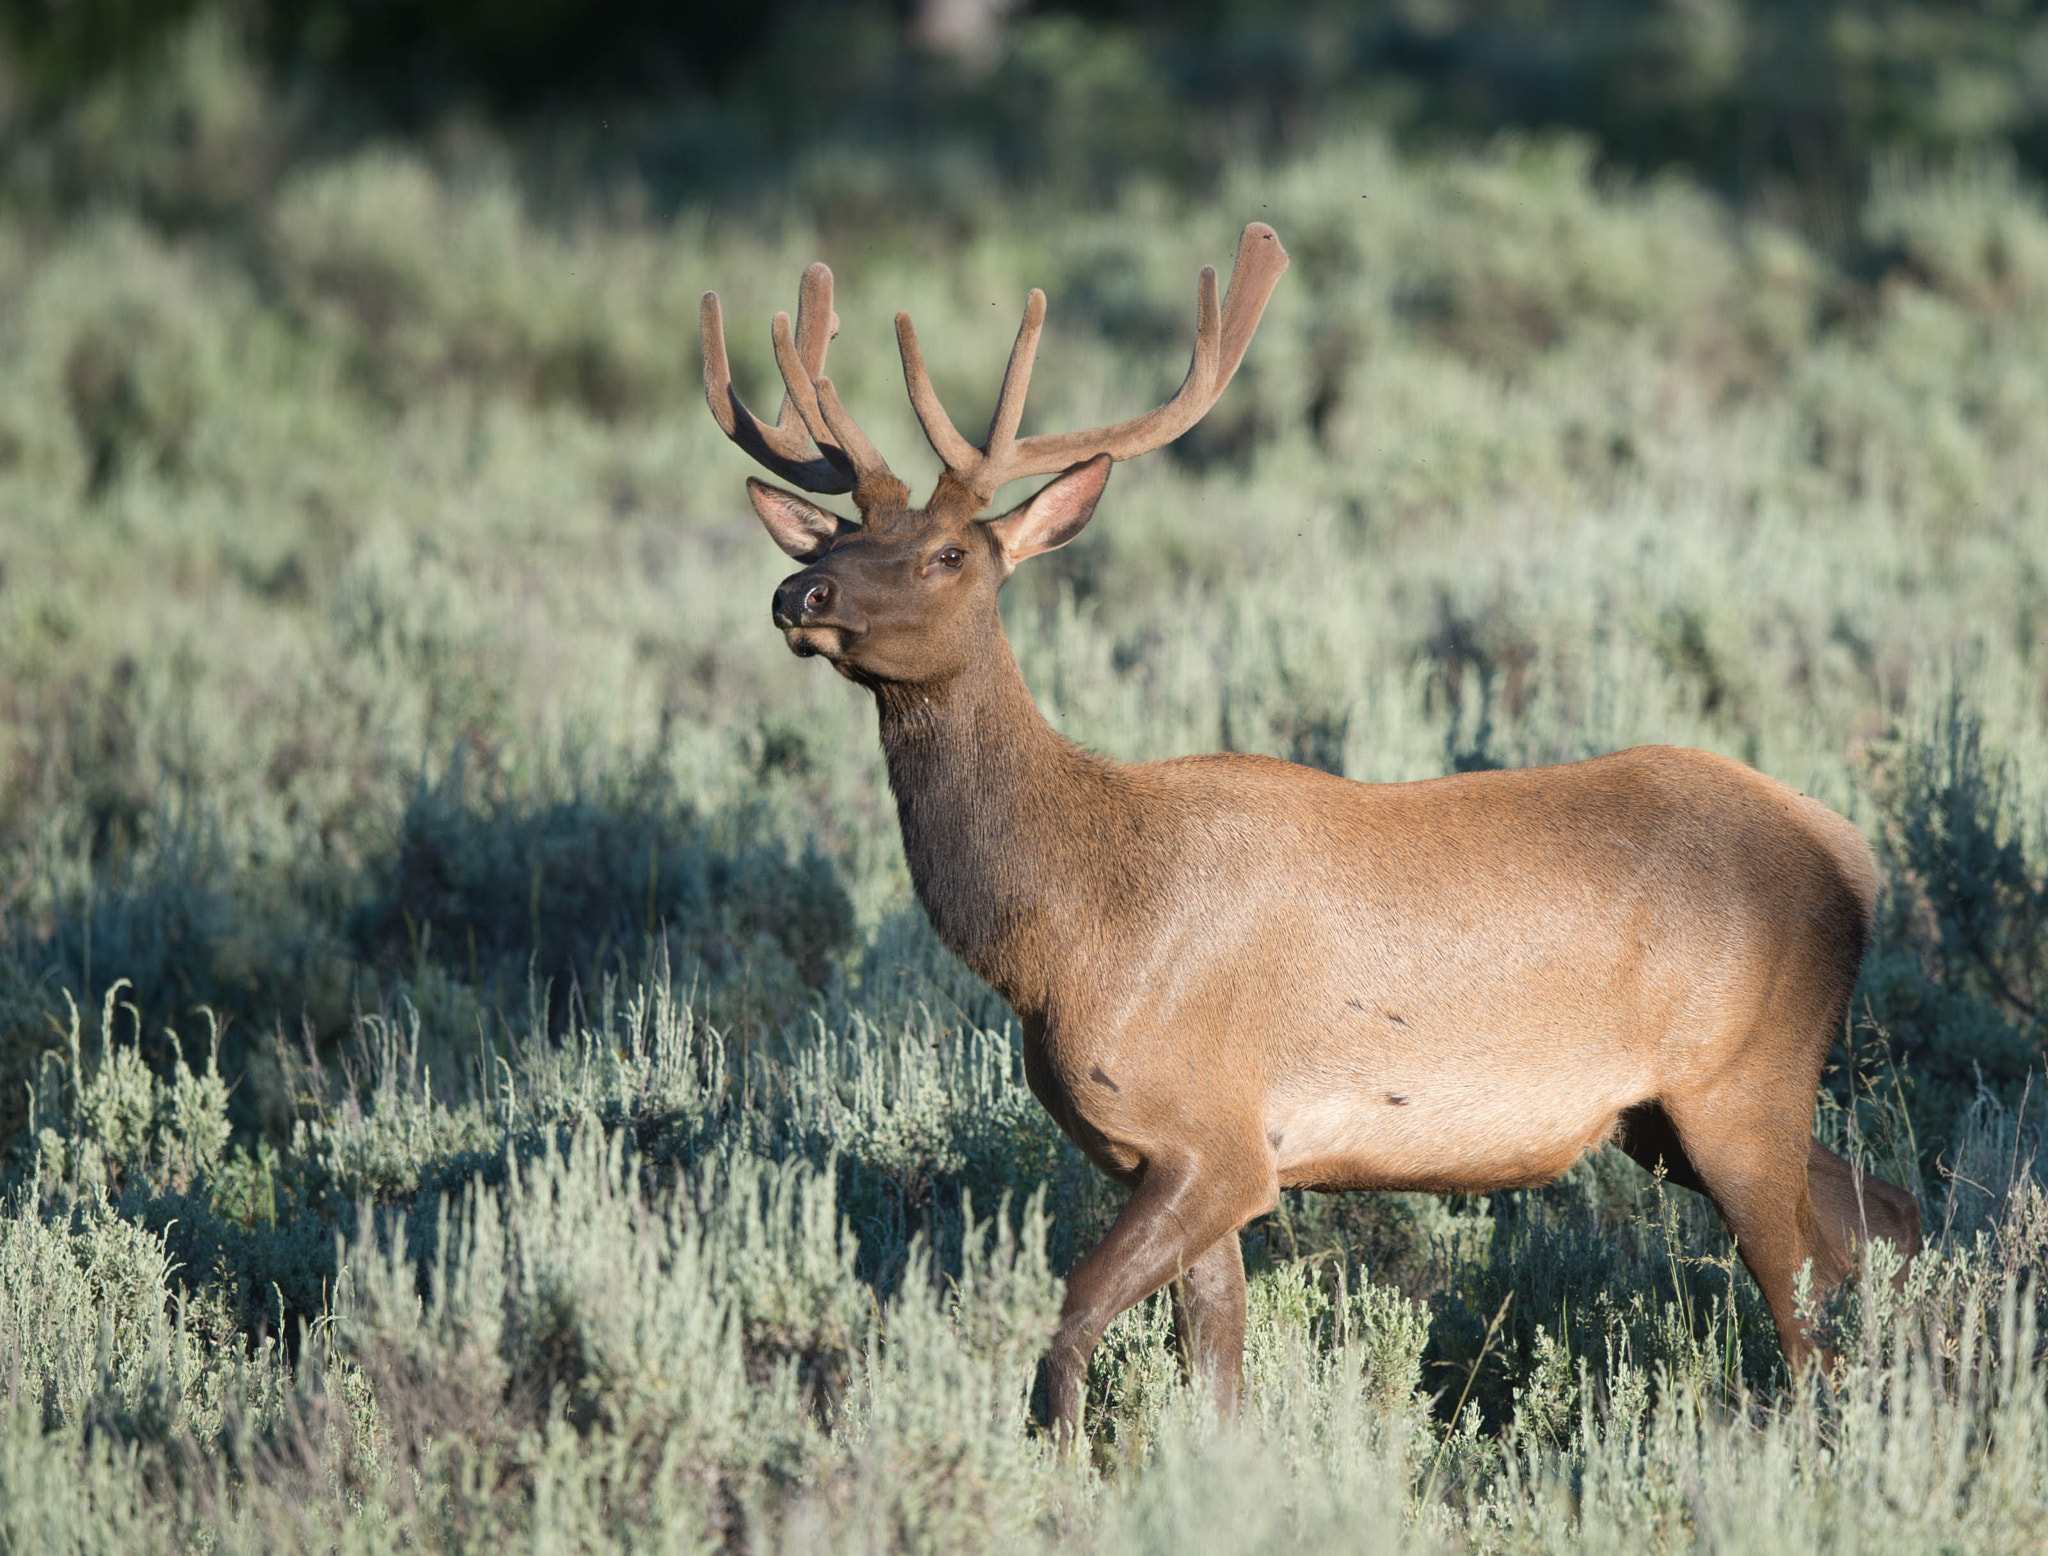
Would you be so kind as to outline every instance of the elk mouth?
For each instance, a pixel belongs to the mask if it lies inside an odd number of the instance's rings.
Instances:
[[[785,638],[793,654],[799,657],[823,657],[835,662],[844,656],[856,635],[851,628],[834,625],[809,624],[784,628]]]

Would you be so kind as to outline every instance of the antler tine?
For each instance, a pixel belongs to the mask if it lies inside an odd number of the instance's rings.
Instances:
[[[805,490],[825,494],[846,493],[854,488],[854,476],[827,457],[806,458],[807,431],[793,394],[787,394],[777,423],[770,427],[748,409],[733,384],[724,337],[721,308],[715,292],[706,291],[700,303],[700,327],[706,396],[715,420],[728,437],[764,467]],[[819,368],[835,322],[830,309],[830,272],[824,281],[823,338],[811,323],[815,310],[800,306]],[[810,274],[806,273],[806,302],[815,292]],[[800,375],[802,383],[809,384],[809,375]]]
[[[828,377],[808,375],[800,343],[792,338],[788,316],[778,313],[773,324],[774,348],[788,391],[815,444],[830,464],[850,476],[856,505],[864,509],[883,499],[900,503],[907,498],[907,488],[893,475],[882,456],[839,401]]]
[[[786,319],[778,314],[774,335],[778,361],[791,397],[825,458],[853,475],[855,504],[865,509],[880,500],[900,504],[908,499],[907,488],[893,475],[880,453],[847,412],[823,371],[828,342],[838,334],[839,320],[832,307],[833,277],[827,265],[816,261],[805,270],[800,290],[799,313],[794,342],[785,350],[788,334]]]
[[[899,507],[908,501],[908,488],[891,471],[881,455],[843,406],[829,377],[819,377],[815,384],[817,400],[830,436],[836,441],[855,473],[854,497],[856,504],[864,510],[878,503]]]
[[[1264,311],[1290,261],[1274,230],[1265,223],[1250,223],[1242,233],[1223,307],[1223,339],[1215,392],[1219,396],[1237,370]]]
[[[796,330],[797,351],[807,379],[814,380],[823,374],[828,346],[839,332],[840,321],[833,307],[833,275],[823,262],[813,262],[804,272],[800,283]]]
[[[989,458],[999,458],[1014,442],[1019,427],[1045,319],[1047,297],[1041,289],[1034,288],[1028,295],[1025,313],[1006,369],[997,404],[984,445]]]
[[[826,423],[818,402],[814,374],[810,371],[802,349],[793,338],[790,317],[778,311],[771,322],[771,337],[776,363],[786,385],[785,414],[801,418],[801,428],[833,467],[849,478],[856,478],[858,472]]]
[[[928,441],[949,472],[958,473],[972,471],[983,455],[958,432],[933,389],[910,316],[907,312],[899,311],[894,320],[908,394]]]

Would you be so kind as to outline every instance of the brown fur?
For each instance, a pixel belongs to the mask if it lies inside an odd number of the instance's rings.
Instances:
[[[1171,1282],[1184,1352],[1235,1409],[1243,1349],[1244,1279],[1235,1233],[1290,1187],[1481,1192],[1546,1182],[1606,1139],[1713,1199],[1770,1304],[1788,1360],[1813,1349],[1792,1304],[1796,1274],[1809,1259],[1822,1291],[1844,1279],[1868,1235],[1917,1250],[1917,1208],[1908,1194],[1852,1169],[1810,1138],[1816,1086],[1868,941],[1878,875],[1857,830],[1830,810],[1735,762],[1696,751],[1650,747],[1557,767],[1369,786],[1255,755],[1216,755],[1124,767],[1072,746],[1039,716],[1002,634],[995,594],[1018,560],[1069,540],[1090,516],[1111,468],[1107,455],[1076,465],[1011,514],[982,523],[965,481],[949,478],[923,511],[870,496],[858,527],[757,481],[749,488],[777,543],[809,564],[778,588],[774,616],[798,654],[818,654],[874,693],[912,881],[936,931],[1021,1017],[1028,1083],[1057,1123],[1132,1196],[1102,1244],[1073,1271],[1049,1363],[1049,1412],[1061,1430],[1077,1429],[1086,1360],[1111,1318]]]

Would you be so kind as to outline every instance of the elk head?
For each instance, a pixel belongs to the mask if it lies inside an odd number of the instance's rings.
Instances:
[[[1219,302],[1215,269],[1200,271],[1195,345],[1187,376],[1172,400],[1143,416],[1092,431],[1017,437],[1046,307],[1043,291],[1031,291],[986,438],[978,448],[957,432],[932,387],[909,315],[897,313],[896,329],[910,400],[944,471],[925,505],[909,507],[909,493],[846,411],[823,368],[827,347],[838,328],[829,269],[819,262],[804,272],[794,329],[787,314],[776,314],[771,335],[786,394],[775,424],[763,423],[748,410],[732,384],[717,294],[706,292],[700,311],[707,399],[720,428],[764,467],[808,493],[850,493],[860,520],[847,519],[790,490],[750,478],[749,498],[777,545],[805,566],[777,586],[772,615],[796,654],[826,657],[842,674],[868,685],[943,682],[977,661],[990,632],[999,629],[995,594],[1021,560],[1068,543],[1089,520],[1115,460],[1132,458],[1176,439],[1208,412],[1234,374],[1288,258],[1271,227],[1255,222],[1243,231],[1227,295]],[[978,517],[1007,481],[1046,473],[1058,476],[1010,513],[984,520]]]

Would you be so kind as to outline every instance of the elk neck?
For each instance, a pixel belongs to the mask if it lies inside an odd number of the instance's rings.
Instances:
[[[1035,706],[1009,645],[998,631],[972,667],[940,683],[876,685],[883,748],[916,893],[941,939],[1028,1019],[1044,1011],[1051,997],[1047,945],[1067,941],[1101,911],[1088,862],[1123,831],[1120,769],[1055,733]]]

